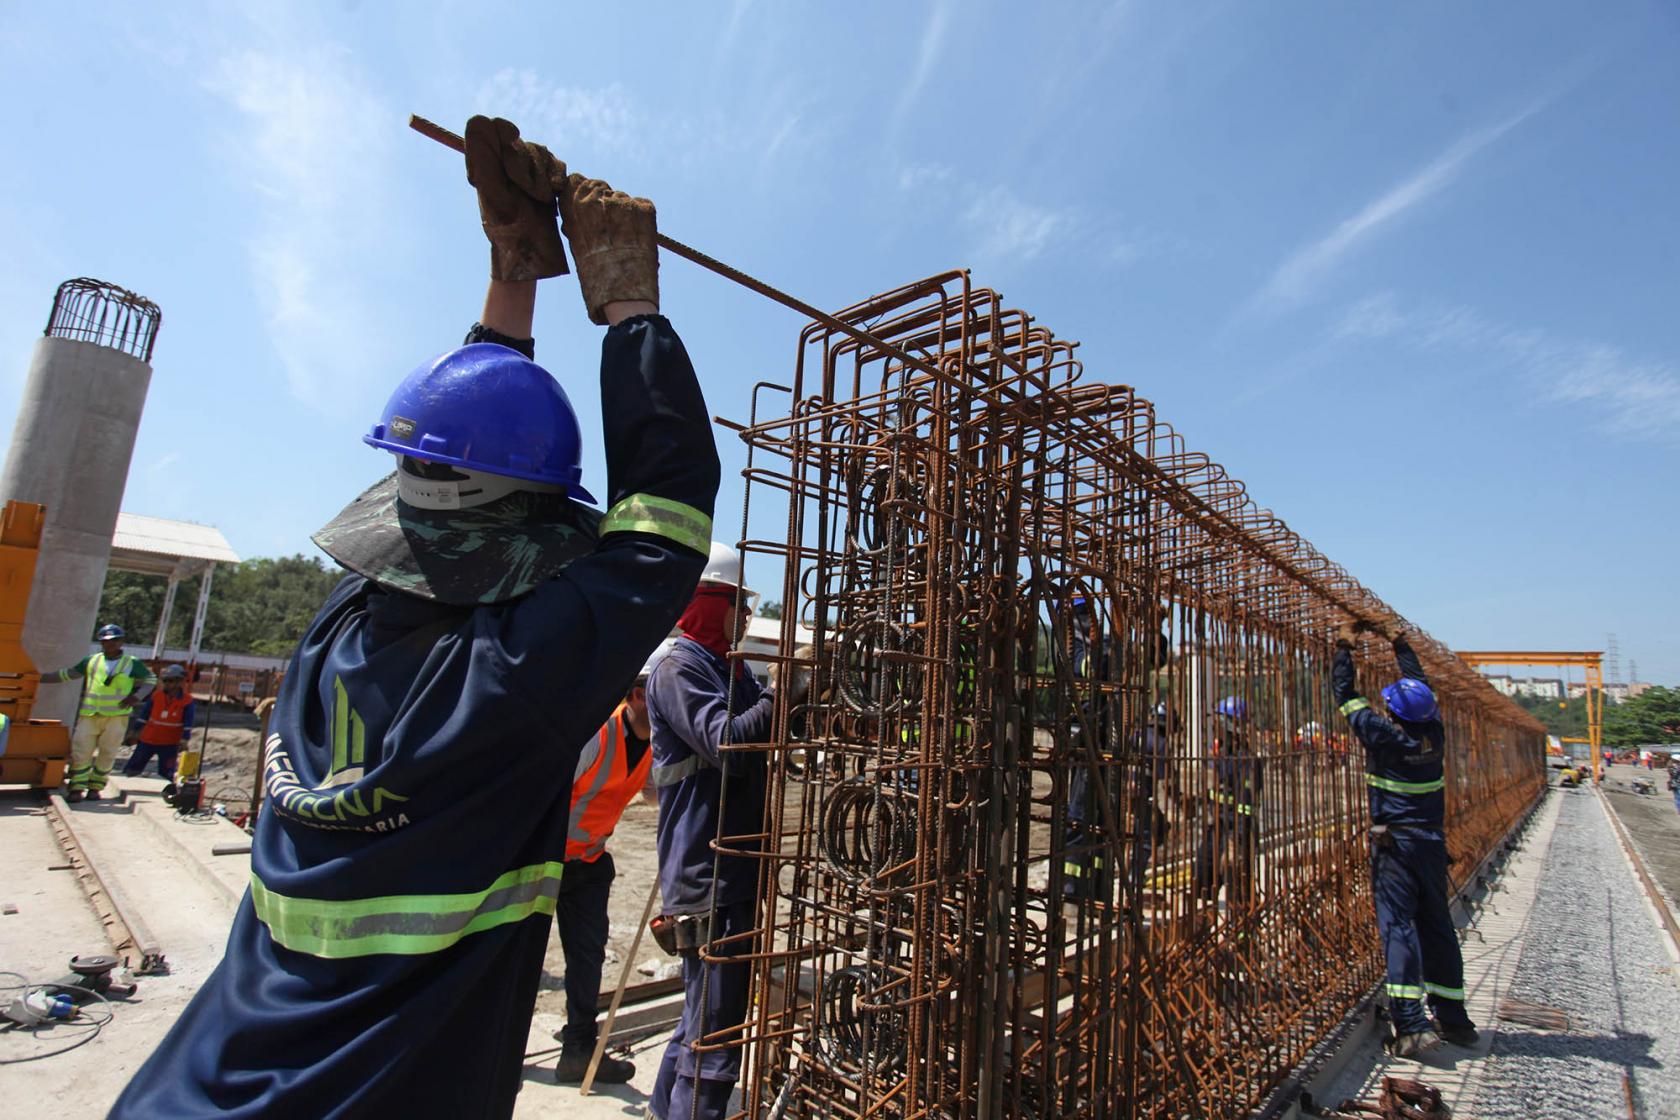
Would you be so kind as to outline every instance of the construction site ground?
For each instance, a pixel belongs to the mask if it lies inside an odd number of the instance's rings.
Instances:
[[[1591,789],[1552,791],[1525,830],[1519,848],[1472,912],[1464,949],[1472,1013],[1485,1030],[1482,1044],[1470,1052],[1444,1047],[1426,1065],[1385,1060],[1374,1026],[1354,1033],[1313,1088],[1319,1104],[1373,1097],[1384,1073],[1417,1077],[1446,1091],[1456,1115],[1479,1118],[1550,1116],[1627,1117],[1630,1098],[1641,1117],[1680,1116],[1680,985],[1676,956],[1609,823],[1612,806],[1671,894],[1680,872],[1680,819],[1669,796],[1631,793],[1632,768],[1616,768],[1601,794]],[[0,1079],[10,1100],[51,1102],[60,1116],[102,1115],[218,960],[248,872],[248,855],[212,853],[242,846],[245,835],[220,815],[180,818],[158,799],[159,779],[115,779],[119,798],[72,808],[74,824],[91,857],[116,879],[168,957],[168,975],[144,978],[135,998],[110,1005],[111,1022],[84,1046],[53,1056],[42,1056],[78,1040],[89,1027],[60,1026],[32,1035],[14,1029],[0,1034]],[[71,954],[110,951],[105,931],[53,838],[41,793],[13,789],[0,795],[0,967],[40,980],[62,975]],[[556,1030],[563,1021],[563,957],[552,947],[527,1046],[526,1081],[515,1115],[639,1115],[661,1054],[676,996],[641,1012],[647,1035],[620,1052],[635,1058],[639,1073],[630,1086],[606,1087],[588,1100],[552,1081]],[[615,982],[652,882],[654,809],[638,804],[629,810],[613,845],[620,863],[605,984]],[[231,727],[213,732],[205,770],[210,790],[250,789],[256,730]],[[1568,1017],[1568,1029],[1550,1030],[1501,1018],[1519,1005],[1513,1001],[1555,1009]],[[668,975],[672,961],[645,940],[637,952],[633,983]]]

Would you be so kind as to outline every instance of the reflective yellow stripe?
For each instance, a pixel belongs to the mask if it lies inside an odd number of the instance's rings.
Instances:
[[[602,536],[616,532],[642,532],[662,536],[703,554],[709,552],[712,519],[691,506],[649,494],[633,494],[616,503],[600,522],[599,532]]]
[[[1357,697],[1342,704],[1339,709],[1340,713],[1345,716],[1350,716],[1356,711],[1368,709],[1370,704],[1362,697]]]
[[[1444,778],[1426,782],[1408,782],[1367,774],[1366,779],[1368,785],[1392,792],[1404,794],[1424,794],[1444,790]]]
[[[1387,983],[1385,987],[1386,994],[1393,998],[1421,1000],[1425,998],[1425,990],[1421,987],[1401,984]]]
[[[1450,988],[1425,981],[1424,988],[1429,994],[1448,999],[1458,1000],[1462,1002],[1465,998],[1465,991],[1461,988]]]
[[[265,924],[276,943],[297,952],[333,960],[383,954],[420,955],[444,950],[471,934],[541,914],[553,915],[564,864],[552,861],[508,871],[482,891],[440,895],[396,895],[346,900],[328,900],[285,896],[269,890],[253,871],[250,895],[256,916]]]
[[[1253,809],[1252,804],[1237,801],[1234,796],[1217,791],[1213,791],[1210,795],[1213,799],[1220,803],[1234,806],[1238,813],[1252,815]]]

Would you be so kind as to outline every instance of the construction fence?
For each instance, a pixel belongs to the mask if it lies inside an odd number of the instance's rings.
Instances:
[[[838,315],[869,336],[812,323],[802,335],[791,391],[761,384],[753,399],[744,524],[779,526],[741,546],[785,571],[778,705],[770,742],[726,744],[725,798],[765,799],[762,831],[718,838],[719,855],[756,859],[760,885],[754,928],[708,951],[752,961],[752,998],[745,1028],[704,1042],[743,1049],[749,1115],[846,1117],[1233,1117],[1255,1107],[1370,990],[1382,972],[1370,891],[1364,761],[1331,697],[1332,632],[1353,618],[1393,626],[1398,614],[1246,495],[1243,485],[1186,443],[1130,387],[1085,381],[1073,347],[955,271],[881,295]],[[1412,632],[1447,722],[1448,835],[1456,876],[1469,875],[1543,793],[1543,729],[1432,638]],[[1371,695],[1396,674],[1388,643],[1368,635],[1358,653],[1362,691]]]

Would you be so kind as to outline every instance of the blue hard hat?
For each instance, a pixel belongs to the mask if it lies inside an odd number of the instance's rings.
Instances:
[[[546,370],[512,349],[492,343],[475,343],[455,349],[414,370],[400,383],[387,402],[380,419],[363,439],[369,445],[423,460],[543,484],[564,486],[570,496],[592,504],[597,500],[580,486],[581,433],[577,417],[564,390]]]
[[[1233,695],[1221,699],[1213,708],[1213,714],[1228,717],[1235,720],[1242,720],[1248,718],[1249,706],[1245,700]]]
[[[106,624],[98,630],[96,638],[101,641],[113,639],[121,640],[126,636],[124,630],[116,624]]]
[[[1403,678],[1382,689],[1382,695],[1390,711],[1402,720],[1410,722],[1422,722],[1438,718],[1439,710],[1435,695],[1427,684],[1412,678]]]

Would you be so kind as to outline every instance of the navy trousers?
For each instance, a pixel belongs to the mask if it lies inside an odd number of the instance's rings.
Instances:
[[[616,870],[611,854],[604,852],[594,861],[566,861],[556,900],[555,921],[564,954],[567,1015],[561,1038],[565,1050],[592,1050],[598,1038],[598,1003],[608,932],[608,901]]]
[[[169,781],[174,781],[180,747],[164,747],[138,743],[133,749],[133,753],[123,769],[123,775],[132,777],[139,776],[143,773],[146,763],[156,756],[158,775]]]
[[[1195,858],[1193,884],[1195,896],[1207,902],[1216,902],[1222,885],[1226,888],[1228,912],[1252,904],[1254,868],[1257,856],[1257,836],[1251,815],[1220,811],[1206,826]]]
[[[685,953],[682,966],[686,997],[682,1017],[666,1049],[648,1106],[656,1120],[721,1120],[727,1113],[729,1099],[740,1070],[740,1047],[697,1053],[690,1047],[702,1038],[744,1023],[749,997],[750,965],[746,963],[704,963],[696,953]],[[719,907],[712,935],[714,941],[751,929],[754,907],[751,902]],[[717,950],[730,955],[747,954],[751,944],[745,940]]]
[[[1449,910],[1446,845],[1443,840],[1396,832],[1391,846],[1373,845],[1373,889],[1377,918],[1386,957],[1386,988],[1396,1033],[1414,1033],[1430,1027],[1430,1009],[1444,1026],[1469,1024],[1464,1002],[1462,953]]]

